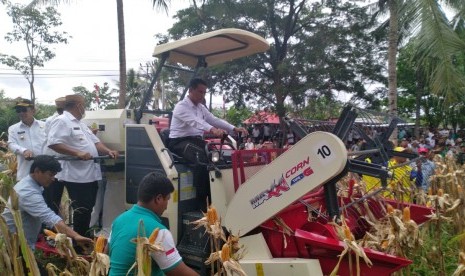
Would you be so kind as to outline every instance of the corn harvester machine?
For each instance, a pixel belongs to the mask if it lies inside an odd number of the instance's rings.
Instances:
[[[362,238],[371,226],[367,218],[381,219],[386,216],[386,204],[388,203],[397,208],[410,207],[412,219],[418,224],[425,222],[431,213],[431,209],[423,206],[407,203],[401,203],[378,196],[385,189],[388,181],[392,176],[389,170],[384,166],[394,154],[414,159],[416,155],[394,151],[388,139],[400,120],[389,116],[360,109],[347,105],[336,124],[325,121],[309,121],[286,119],[286,123],[300,140],[288,150],[274,149],[235,151],[232,155],[232,171],[235,194],[227,207],[225,221],[226,227],[241,233],[258,232],[262,235],[273,258],[295,258],[318,259],[323,275],[329,275],[338,262],[339,257],[345,246],[336,233],[333,223],[340,223],[343,218],[356,239]],[[364,261],[360,262],[361,275],[388,275],[411,264],[410,260],[366,248],[363,250],[374,265],[368,266]],[[366,141],[361,151],[348,153],[329,141],[335,137],[321,136],[322,132],[326,134],[331,133],[341,141],[345,141],[351,131]],[[381,184],[379,189],[366,192],[358,185],[361,175],[367,175],[378,178]],[[350,258],[343,258],[338,275],[350,275]],[[383,130],[374,135],[369,135],[368,131],[375,127],[383,127]],[[249,189],[244,193],[246,185],[257,185],[266,182],[258,189]],[[307,186],[298,193],[293,194],[292,190],[300,186]],[[370,158],[372,162],[365,162],[365,158]],[[266,211],[256,211],[263,207]],[[307,153],[314,151],[314,156]],[[238,196],[245,200],[237,200]],[[303,195],[304,190],[310,190]]]

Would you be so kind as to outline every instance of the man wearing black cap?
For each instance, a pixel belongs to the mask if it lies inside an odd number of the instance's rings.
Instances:
[[[17,179],[18,181],[27,176],[31,165],[33,157],[42,153],[42,147],[45,142],[45,123],[34,118],[35,110],[34,104],[30,100],[19,98],[14,107],[21,121],[9,127],[8,132],[8,146],[10,150],[16,154],[18,162],[17,169]]]

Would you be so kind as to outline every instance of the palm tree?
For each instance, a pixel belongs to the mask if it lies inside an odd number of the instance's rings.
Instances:
[[[120,74],[119,79],[120,87],[119,93],[118,108],[125,108],[126,102],[125,104],[126,94],[126,81],[127,77],[126,74],[126,65],[125,42],[124,17],[123,8],[123,0],[116,0],[117,6],[118,30],[119,52],[119,66]],[[164,9],[168,13],[168,7],[167,3],[171,0],[153,0],[153,6],[160,10],[160,9]]]
[[[119,91],[118,104],[118,108],[122,109],[125,108],[126,102],[125,103],[126,93],[126,81],[127,77],[126,70],[126,63],[125,40],[124,18],[123,5],[123,0],[116,0],[117,6],[117,20],[118,32],[119,54],[119,72],[120,70],[119,79]]]
[[[418,14],[411,12],[414,16],[415,20],[421,24],[417,36],[419,48],[417,48],[418,66],[424,67],[429,69],[429,85],[434,94],[444,97],[446,105],[456,101],[459,92],[465,88],[465,81],[461,72],[459,72],[454,64],[454,59],[457,55],[461,55],[465,50],[465,41],[458,36],[440,6],[439,1],[417,0],[418,3],[416,8],[420,11]],[[447,2],[448,6],[456,13],[456,19],[461,18],[462,29],[465,12],[465,5],[462,0],[449,0],[441,2]],[[436,2],[435,6],[429,2]],[[426,66],[432,63],[432,67]]]
[[[118,108],[125,109],[126,89],[126,63],[125,40],[124,19],[123,0],[116,0],[117,8],[117,17],[119,49],[119,68],[120,72],[119,81],[119,86]],[[44,4],[57,5],[62,2],[69,3],[69,0],[32,0],[28,6],[40,4]],[[154,7],[159,10],[163,9],[166,12],[168,12],[168,4],[171,0],[152,0],[153,6]]]
[[[449,0],[443,1],[433,0],[379,0],[376,4],[379,7],[378,12],[382,13],[389,10],[388,57],[388,88],[389,112],[393,115],[397,115],[397,84],[396,63],[397,51],[399,43],[399,37],[404,37],[409,38],[413,36],[417,38],[419,47],[416,50],[417,62],[418,66],[425,66],[430,65],[428,72],[429,83],[433,93],[443,96],[449,102],[454,100],[457,96],[457,92],[465,88],[465,81],[460,73],[454,68],[453,59],[454,55],[459,53],[465,50],[465,41],[461,40],[450,25],[447,18],[442,10],[441,3],[447,4],[453,11],[458,12],[455,17],[456,22],[460,22],[463,27],[463,20],[465,13],[465,5],[462,0]]]

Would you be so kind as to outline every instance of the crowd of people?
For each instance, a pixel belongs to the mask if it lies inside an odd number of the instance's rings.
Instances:
[[[419,139],[416,139],[405,130],[401,128],[398,133],[398,143],[392,146],[394,152],[405,153],[411,155],[411,159],[401,154],[394,153],[386,165],[393,175],[388,180],[387,189],[382,193],[385,197],[398,199],[407,202],[415,202],[414,194],[421,191],[428,194],[431,184],[431,177],[436,173],[436,159],[446,159],[455,161],[459,165],[465,164],[465,144],[462,137],[447,129],[442,129],[434,131],[426,129],[421,131]],[[372,192],[382,187],[379,179],[365,175],[363,175],[363,179],[366,185],[367,192]],[[364,150],[365,141],[361,138],[357,137],[346,144],[349,151],[355,152]],[[364,161],[371,162],[369,158]]]
[[[250,131],[248,132],[252,134],[243,138],[239,146],[239,149],[244,150],[270,149],[277,148],[288,148],[292,146],[296,141],[294,133],[291,131],[288,132],[284,138],[280,135],[278,129],[279,125],[261,124],[256,124],[249,127]],[[265,129],[270,129],[270,136],[265,135]],[[254,135],[254,131],[261,134],[257,136]],[[261,133],[260,130],[264,130]]]

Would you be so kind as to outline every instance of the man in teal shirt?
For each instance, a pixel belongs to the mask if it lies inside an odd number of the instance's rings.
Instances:
[[[168,178],[158,173],[153,172],[148,174],[144,177],[139,185],[138,192],[138,202],[133,207],[116,218],[113,223],[109,243],[110,267],[109,276],[122,275],[126,275],[129,270],[136,260],[136,244],[130,241],[137,237],[138,231],[139,221],[143,220],[146,234],[150,235],[154,229],[159,228],[160,230],[155,242],[161,242],[165,252],[157,252],[152,254],[153,263],[152,266],[152,275],[166,275],[170,276],[179,275],[189,276],[198,274],[184,263],[176,248],[171,232],[161,223],[160,217],[166,209],[174,188],[172,184]]]

